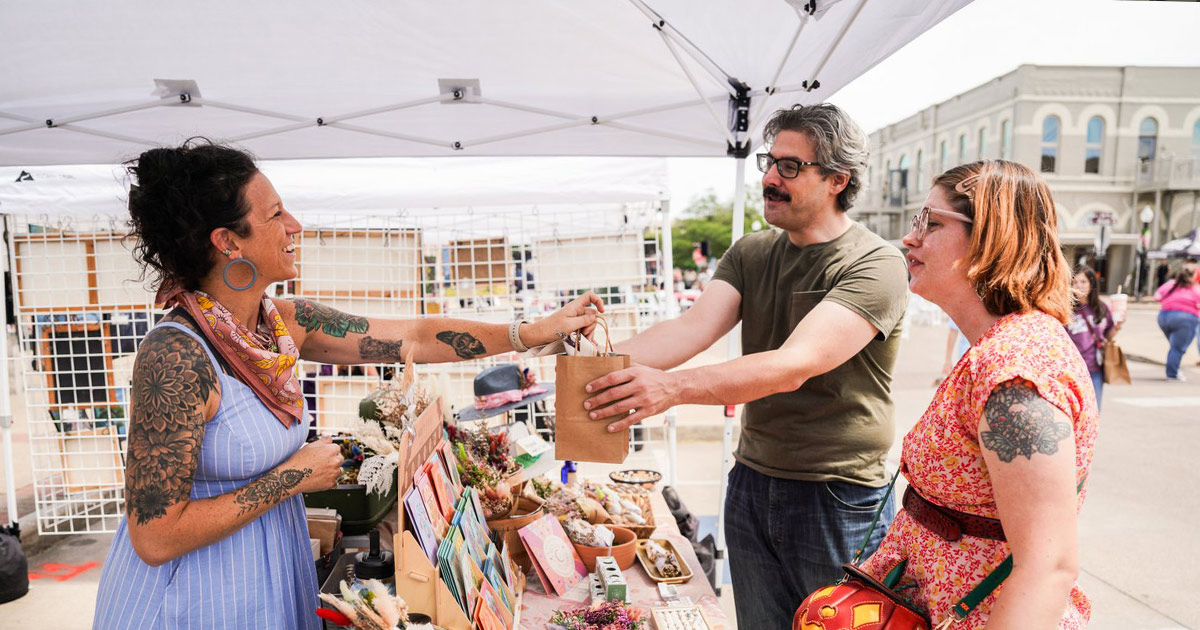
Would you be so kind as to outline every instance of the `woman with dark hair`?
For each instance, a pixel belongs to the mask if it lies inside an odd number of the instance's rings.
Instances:
[[[1155,293],[1155,300],[1161,303],[1161,309],[1157,321],[1160,329],[1167,338],[1169,345],[1165,368],[1167,380],[1178,382],[1186,380],[1180,369],[1181,361],[1200,325],[1200,285],[1196,281],[1196,266],[1188,262],[1175,271],[1167,282],[1162,285]]]
[[[1076,516],[1095,444],[1098,414],[1087,369],[1063,327],[1072,312],[1070,270],[1060,250],[1054,202],[1043,179],[1024,166],[1000,159],[963,164],[938,176],[903,243],[907,247],[911,290],[945,310],[972,344],[935,393],[934,400],[903,441],[901,470],[909,482],[903,505],[878,550],[862,567],[877,580],[902,573],[899,588],[938,623],[950,617],[952,608],[1011,553],[1012,573],[954,627],[1042,629],[1086,627],[1091,606],[1075,582],[1078,570]]]
[[[283,300],[267,296],[268,286],[297,277],[294,237],[303,230],[247,153],[202,140],[145,152],[127,167],[135,182],[128,198],[136,256],[160,287],[156,301],[172,309],[140,344],[134,368],[124,496],[126,509],[103,569],[94,621],[94,628],[319,628],[316,574],[309,544],[302,493],[329,489],[342,471],[340,449],[327,438],[305,445],[310,419],[294,368],[298,359],[347,364],[402,361],[402,351],[414,346],[417,363],[470,359],[551,342],[563,331],[590,331],[602,302],[590,292],[541,321],[489,324],[446,318],[395,320],[353,316],[302,298]]]
[[[1110,309],[1100,300],[1098,278],[1094,271],[1085,265],[1081,265],[1076,268],[1072,281],[1072,287],[1075,297],[1075,303],[1071,318],[1067,325],[1067,331],[1087,366],[1095,392],[1098,411],[1101,406],[1104,380],[1103,355],[1104,344],[1111,341],[1120,328],[1120,323],[1115,323]]]

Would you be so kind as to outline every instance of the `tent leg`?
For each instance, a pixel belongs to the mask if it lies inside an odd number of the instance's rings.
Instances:
[[[17,510],[16,489],[12,452],[12,439],[11,435],[12,413],[9,384],[8,341],[7,323],[5,320],[0,327],[0,435],[2,435],[2,450],[5,472],[5,488],[8,518],[11,522],[10,533],[19,537],[19,522]],[[0,270],[0,319],[6,311],[5,280],[2,270]],[[7,216],[2,220],[7,224]],[[8,247],[13,247],[9,242]]]
[[[660,227],[662,250],[662,267],[659,274],[663,284],[663,299],[659,308],[661,321],[667,321],[675,318],[678,314],[678,306],[675,300],[673,274],[674,267],[673,252],[673,220],[670,200],[661,200],[662,217]],[[675,486],[678,482],[677,473],[677,450],[676,413],[673,407],[666,413],[668,437],[668,469],[666,477],[669,485]]]
[[[725,501],[728,488],[728,477],[726,472],[731,466],[733,415],[728,408],[725,415],[722,442],[722,461],[718,510],[718,529],[716,545],[715,588],[718,595],[721,591],[724,577],[726,544],[725,539]],[[736,175],[732,224],[732,245],[744,235],[745,213],[745,158],[736,158]],[[741,355],[739,323],[729,334],[728,355],[731,360]]]

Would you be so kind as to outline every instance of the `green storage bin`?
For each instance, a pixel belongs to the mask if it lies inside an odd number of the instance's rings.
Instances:
[[[325,491],[304,494],[305,505],[309,507],[334,508],[342,517],[341,532],[348,536],[367,534],[394,509],[398,498],[398,485],[394,481],[391,492],[381,496],[375,493],[368,493],[364,484],[339,485]]]

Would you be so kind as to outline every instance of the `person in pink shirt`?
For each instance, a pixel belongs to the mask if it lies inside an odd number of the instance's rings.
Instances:
[[[1168,340],[1170,348],[1166,359],[1166,377],[1168,381],[1181,381],[1186,380],[1179,370],[1182,358],[1195,335],[1200,321],[1200,286],[1196,281],[1196,265],[1188,263],[1174,273],[1172,277],[1155,292],[1155,299],[1162,304],[1158,319],[1158,325]]]

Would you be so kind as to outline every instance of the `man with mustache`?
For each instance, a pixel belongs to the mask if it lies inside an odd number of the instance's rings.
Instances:
[[[593,418],[619,430],[680,404],[745,405],[725,506],[726,532],[739,628],[789,628],[796,607],[810,591],[834,582],[865,537],[888,484],[883,462],[895,436],[890,386],[907,298],[907,273],[899,250],[846,216],[868,170],[869,139],[847,114],[833,105],[820,104],[777,111],[763,130],[769,152],[756,156],[763,175],[764,216],[775,229],[747,235],[730,248],[697,303],[679,318],[663,322],[616,346],[618,351],[630,354],[635,365],[592,382],[587,390],[596,393],[584,403]],[[689,370],[667,371],[690,359],[729,332],[741,320],[743,356],[724,363]],[[890,499],[865,551],[868,556],[880,542],[895,511]]]

